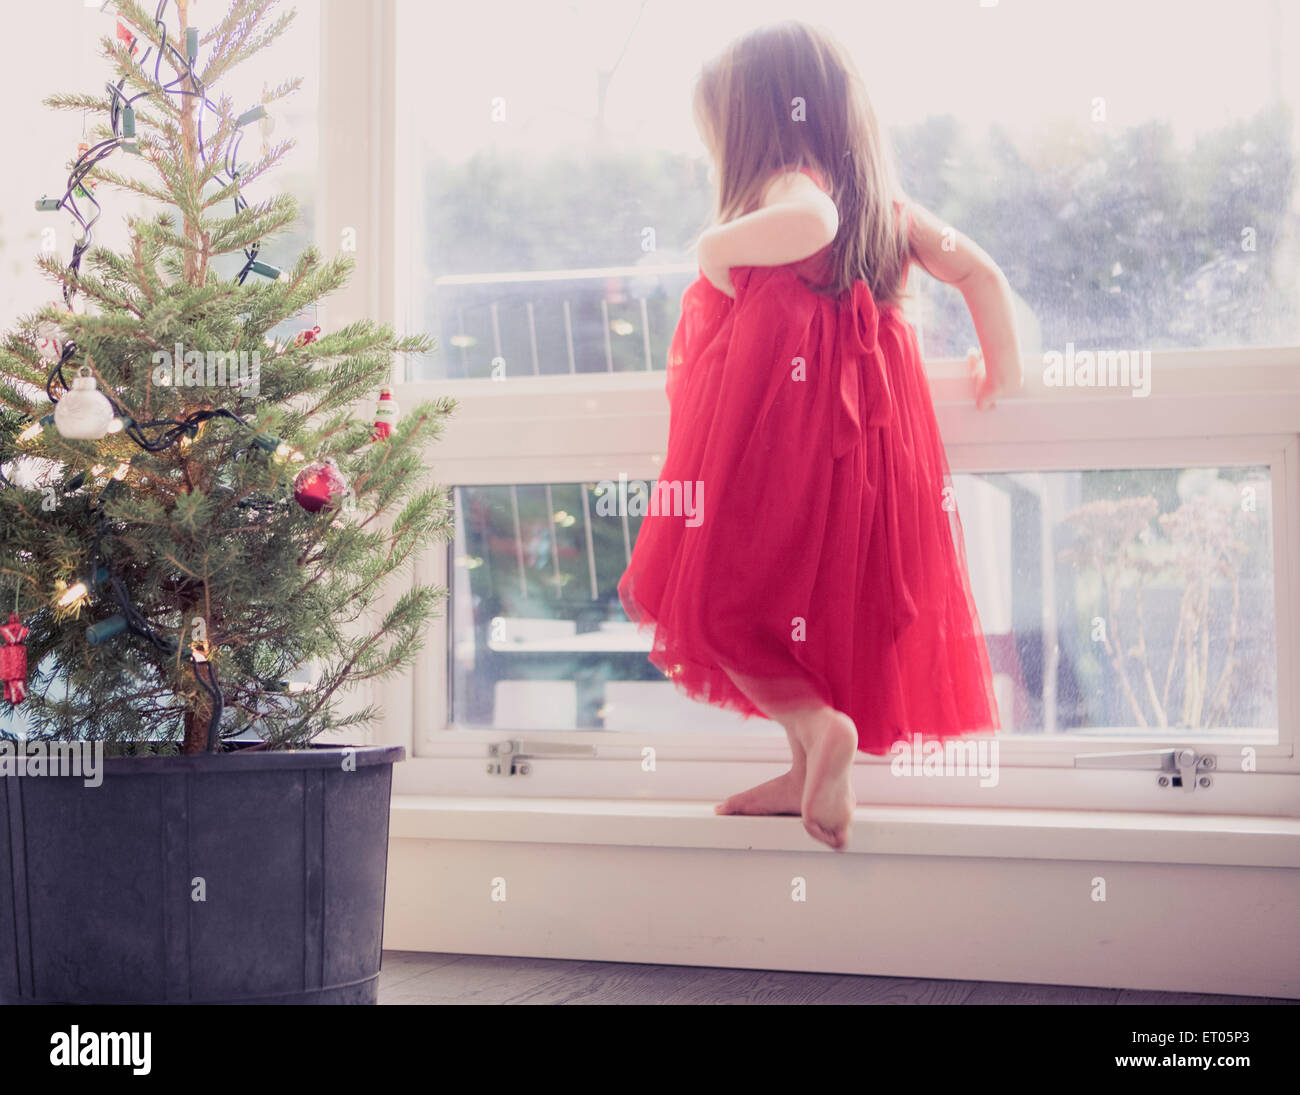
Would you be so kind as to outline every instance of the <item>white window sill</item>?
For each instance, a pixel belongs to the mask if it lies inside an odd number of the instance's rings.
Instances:
[[[856,810],[849,854],[1203,864],[1300,868],[1300,818],[1223,815],[1177,815],[1131,812],[957,807],[861,806]],[[636,846],[774,851],[831,851],[806,835],[798,818],[716,816],[711,801],[471,797],[394,795],[390,835],[392,839]]]

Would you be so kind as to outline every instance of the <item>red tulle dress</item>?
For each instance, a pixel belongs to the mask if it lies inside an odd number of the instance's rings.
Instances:
[[[733,267],[734,301],[702,276],[686,289],[668,361],[669,438],[658,484],[689,485],[695,513],[658,487],[617,590],[626,615],[653,638],[649,660],[691,698],[754,717],[771,717],[808,705],[828,704],[853,718],[862,752],[883,754],[899,739],[942,739],[999,729],[989,661],[968,579],[963,538],[947,463],[914,330],[897,306],[879,308],[862,280],[834,300],[810,290],[827,279],[830,247],[802,262],[779,267]]]

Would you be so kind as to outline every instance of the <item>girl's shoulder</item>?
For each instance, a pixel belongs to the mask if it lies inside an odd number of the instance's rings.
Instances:
[[[764,199],[768,196],[778,181],[788,177],[801,175],[805,176],[813,182],[819,190],[828,195],[830,191],[829,185],[822,175],[812,167],[805,166],[799,167],[791,165],[776,168],[770,172],[764,190]],[[794,182],[794,178],[789,181]]]
[[[759,209],[770,204],[796,202],[816,211],[831,228],[832,238],[838,229],[838,210],[831,196],[829,186],[816,170],[810,167],[782,167],[771,172],[758,202]]]
[[[765,195],[770,194],[772,186],[778,177],[790,174],[803,174],[808,178],[826,195],[830,196],[830,186],[822,173],[809,166],[796,167],[795,166],[776,168],[771,174]],[[895,214],[906,238],[911,222],[911,210],[908,200],[904,197],[892,199]]]

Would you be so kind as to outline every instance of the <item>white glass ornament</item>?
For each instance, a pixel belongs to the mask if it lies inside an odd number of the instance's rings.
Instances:
[[[101,439],[107,434],[114,417],[114,411],[108,399],[98,390],[96,382],[88,367],[83,366],[73,381],[72,386],[59,401],[54,410],[55,425],[61,435],[67,438],[93,440]]]

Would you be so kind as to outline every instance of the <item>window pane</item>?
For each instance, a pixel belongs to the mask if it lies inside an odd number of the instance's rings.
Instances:
[[[954,477],[973,589],[988,644],[1004,730],[1015,733],[1090,732],[1185,740],[1204,738],[1264,743],[1277,741],[1277,696],[1270,481],[1267,468],[1198,468],[999,474]]]
[[[1300,343],[1296,272],[1300,257],[1294,196],[1300,72],[1300,10],[1273,0],[1240,0],[1228,13],[1233,39],[1259,48],[1225,49],[1223,5],[1205,0],[1174,5],[1088,0],[984,6],[974,0],[924,0],[884,7],[807,0],[796,14],[829,30],[854,60],[895,149],[905,191],[993,254],[1024,304],[1023,347],[1027,355],[1066,347],[1140,350]],[[696,269],[690,245],[709,210],[711,184],[690,108],[692,80],[701,63],[740,32],[792,14],[784,0],[515,2],[455,8],[398,0],[399,127],[411,156],[409,202],[398,215],[413,228],[406,324],[504,358],[504,375],[607,369],[606,333],[644,349],[638,309],[619,317],[620,279],[592,278],[551,287],[571,301],[577,362],[571,367],[556,302],[535,283],[509,283],[507,275],[628,267]],[[975,336],[960,295],[917,273],[923,344],[928,357],[963,356]],[[450,351],[427,359],[416,378],[479,375],[482,364]],[[682,285],[669,281],[660,288],[670,329]],[[539,361],[524,336],[527,301],[535,303]],[[651,363],[663,368],[662,334],[650,315]],[[457,41],[429,66],[429,42]],[[502,327],[499,354],[492,337],[492,304]],[[475,290],[442,279],[479,275]],[[1080,63],[1061,64],[1060,42]],[[920,50],[924,50],[926,79],[916,79]]]
[[[473,277],[441,279],[437,289],[439,305],[445,310],[441,322],[441,375],[452,379],[604,372],[645,371],[664,367],[683,292],[695,273],[674,268],[657,274],[623,273],[614,268],[600,278],[550,275],[507,282]]]
[[[987,639],[1004,730],[1007,735],[1125,735],[1153,739],[1276,742],[1278,727],[1270,482],[1267,467],[1241,467],[957,475],[954,480],[974,593]],[[684,699],[646,658],[649,645],[622,613],[616,591],[642,518],[613,512],[603,483],[457,487],[452,602],[453,661],[452,720],[460,728],[780,732],[772,723],[750,720]]]

